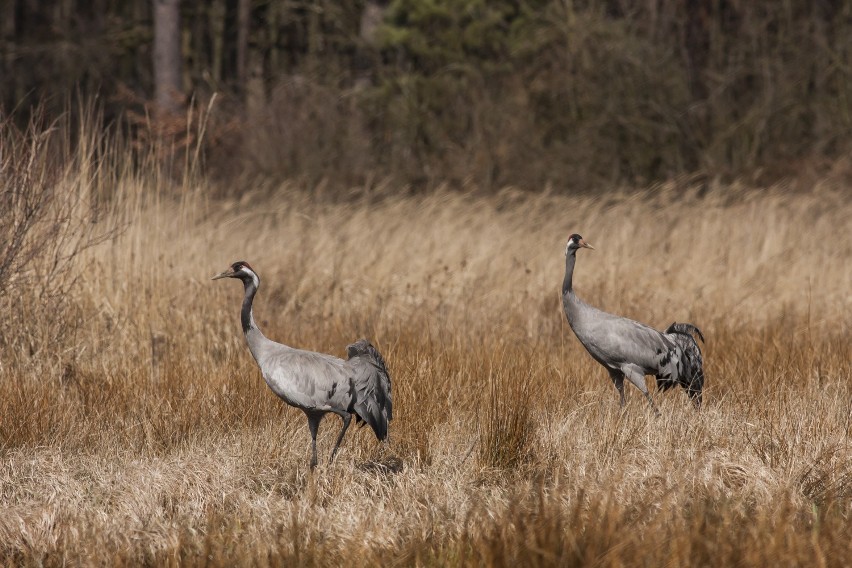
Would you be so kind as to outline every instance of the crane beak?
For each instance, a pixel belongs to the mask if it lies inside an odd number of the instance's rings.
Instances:
[[[593,250],[596,248],[586,242],[585,240],[580,240],[580,243],[581,247],[586,248]]]
[[[211,280],[215,280],[223,278],[232,277],[234,276],[234,272],[231,270],[227,270],[217,275],[212,277]]]

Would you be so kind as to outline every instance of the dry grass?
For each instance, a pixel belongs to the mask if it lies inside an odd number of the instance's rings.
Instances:
[[[603,199],[504,193],[487,199],[446,193],[417,198],[312,199],[284,187],[238,201],[208,202],[201,184],[179,202],[155,196],[147,185],[129,180],[116,191],[115,224],[128,226],[117,238],[78,257],[79,285],[70,299],[85,313],[85,325],[49,358],[6,352],[0,371],[0,564],[301,565],[792,565],[844,566],[852,563],[852,449],[850,445],[852,269],[852,205],[847,188],[815,187],[809,195],[715,187],[704,197],[673,187]],[[343,355],[345,344],[363,335],[373,339],[387,359],[394,383],[395,413],[389,448],[380,447],[368,430],[351,430],[335,464],[308,472],[309,436],[303,414],[280,403],[262,382],[240,334],[238,313],[242,290],[234,281],[210,282],[209,277],[237,259],[250,261],[264,279],[254,312],[268,336],[291,345]],[[598,248],[579,259],[574,283],[580,295],[601,307],[662,327],[675,320],[695,322],[707,335],[705,407],[697,414],[682,391],[656,395],[663,415],[655,419],[634,388],[624,413],[606,373],[586,355],[565,322],[559,299],[565,238],[576,230]],[[328,418],[320,432],[320,447],[327,456],[338,425]],[[42,322],[35,320],[16,333],[35,334]]]

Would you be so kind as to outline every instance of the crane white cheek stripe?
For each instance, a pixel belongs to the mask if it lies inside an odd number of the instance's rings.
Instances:
[[[259,288],[259,279],[256,273],[254,272],[250,269],[244,266],[243,266],[241,270],[249,275],[252,279],[255,288]]]

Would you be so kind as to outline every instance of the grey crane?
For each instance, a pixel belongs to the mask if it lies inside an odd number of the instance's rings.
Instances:
[[[704,378],[702,354],[693,333],[704,341],[703,333],[695,326],[687,323],[673,323],[663,332],[629,319],[604,312],[585,303],[576,296],[573,287],[573,275],[577,250],[581,248],[594,249],[579,234],[573,234],[569,237],[566,249],[566,267],[562,290],[563,307],[570,326],[581,343],[595,360],[606,368],[620,396],[621,406],[625,403],[624,386],[625,377],[643,393],[654,411],[658,412],[645,384],[645,375],[655,375],[659,389],[664,391],[678,384],[684,388],[696,407],[701,406]]]
[[[379,441],[387,439],[389,423],[392,419],[391,380],[382,356],[367,340],[361,339],[347,347],[348,360],[344,360],[327,354],[297,349],[270,340],[263,335],[253,318],[252,303],[260,284],[260,278],[247,262],[238,261],[212,279],[235,278],[243,282],[245,292],[241,312],[241,324],[251,353],[260,368],[263,378],[271,390],[289,405],[301,409],[307,417],[312,443],[311,469],[317,465],[317,453],[316,438],[320,423],[325,414],[331,412],[341,417],[343,424],[328,462],[333,460],[354,414],[357,422],[369,423]]]

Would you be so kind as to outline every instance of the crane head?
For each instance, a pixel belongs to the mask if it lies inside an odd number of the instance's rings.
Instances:
[[[256,274],[249,264],[244,261],[236,261],[228,269],[212,278],[212,280],[223,278],[235,278],[244,279],[246,278],[251,279],[256,277]]]
[[[566,250],[566,255],[568,255],[571,250],[575,250],[581,248],[587,248],[593,250],[595,250],[593,246],[587,243],[580,235],[575,233],[570,236],[567,243]]]

